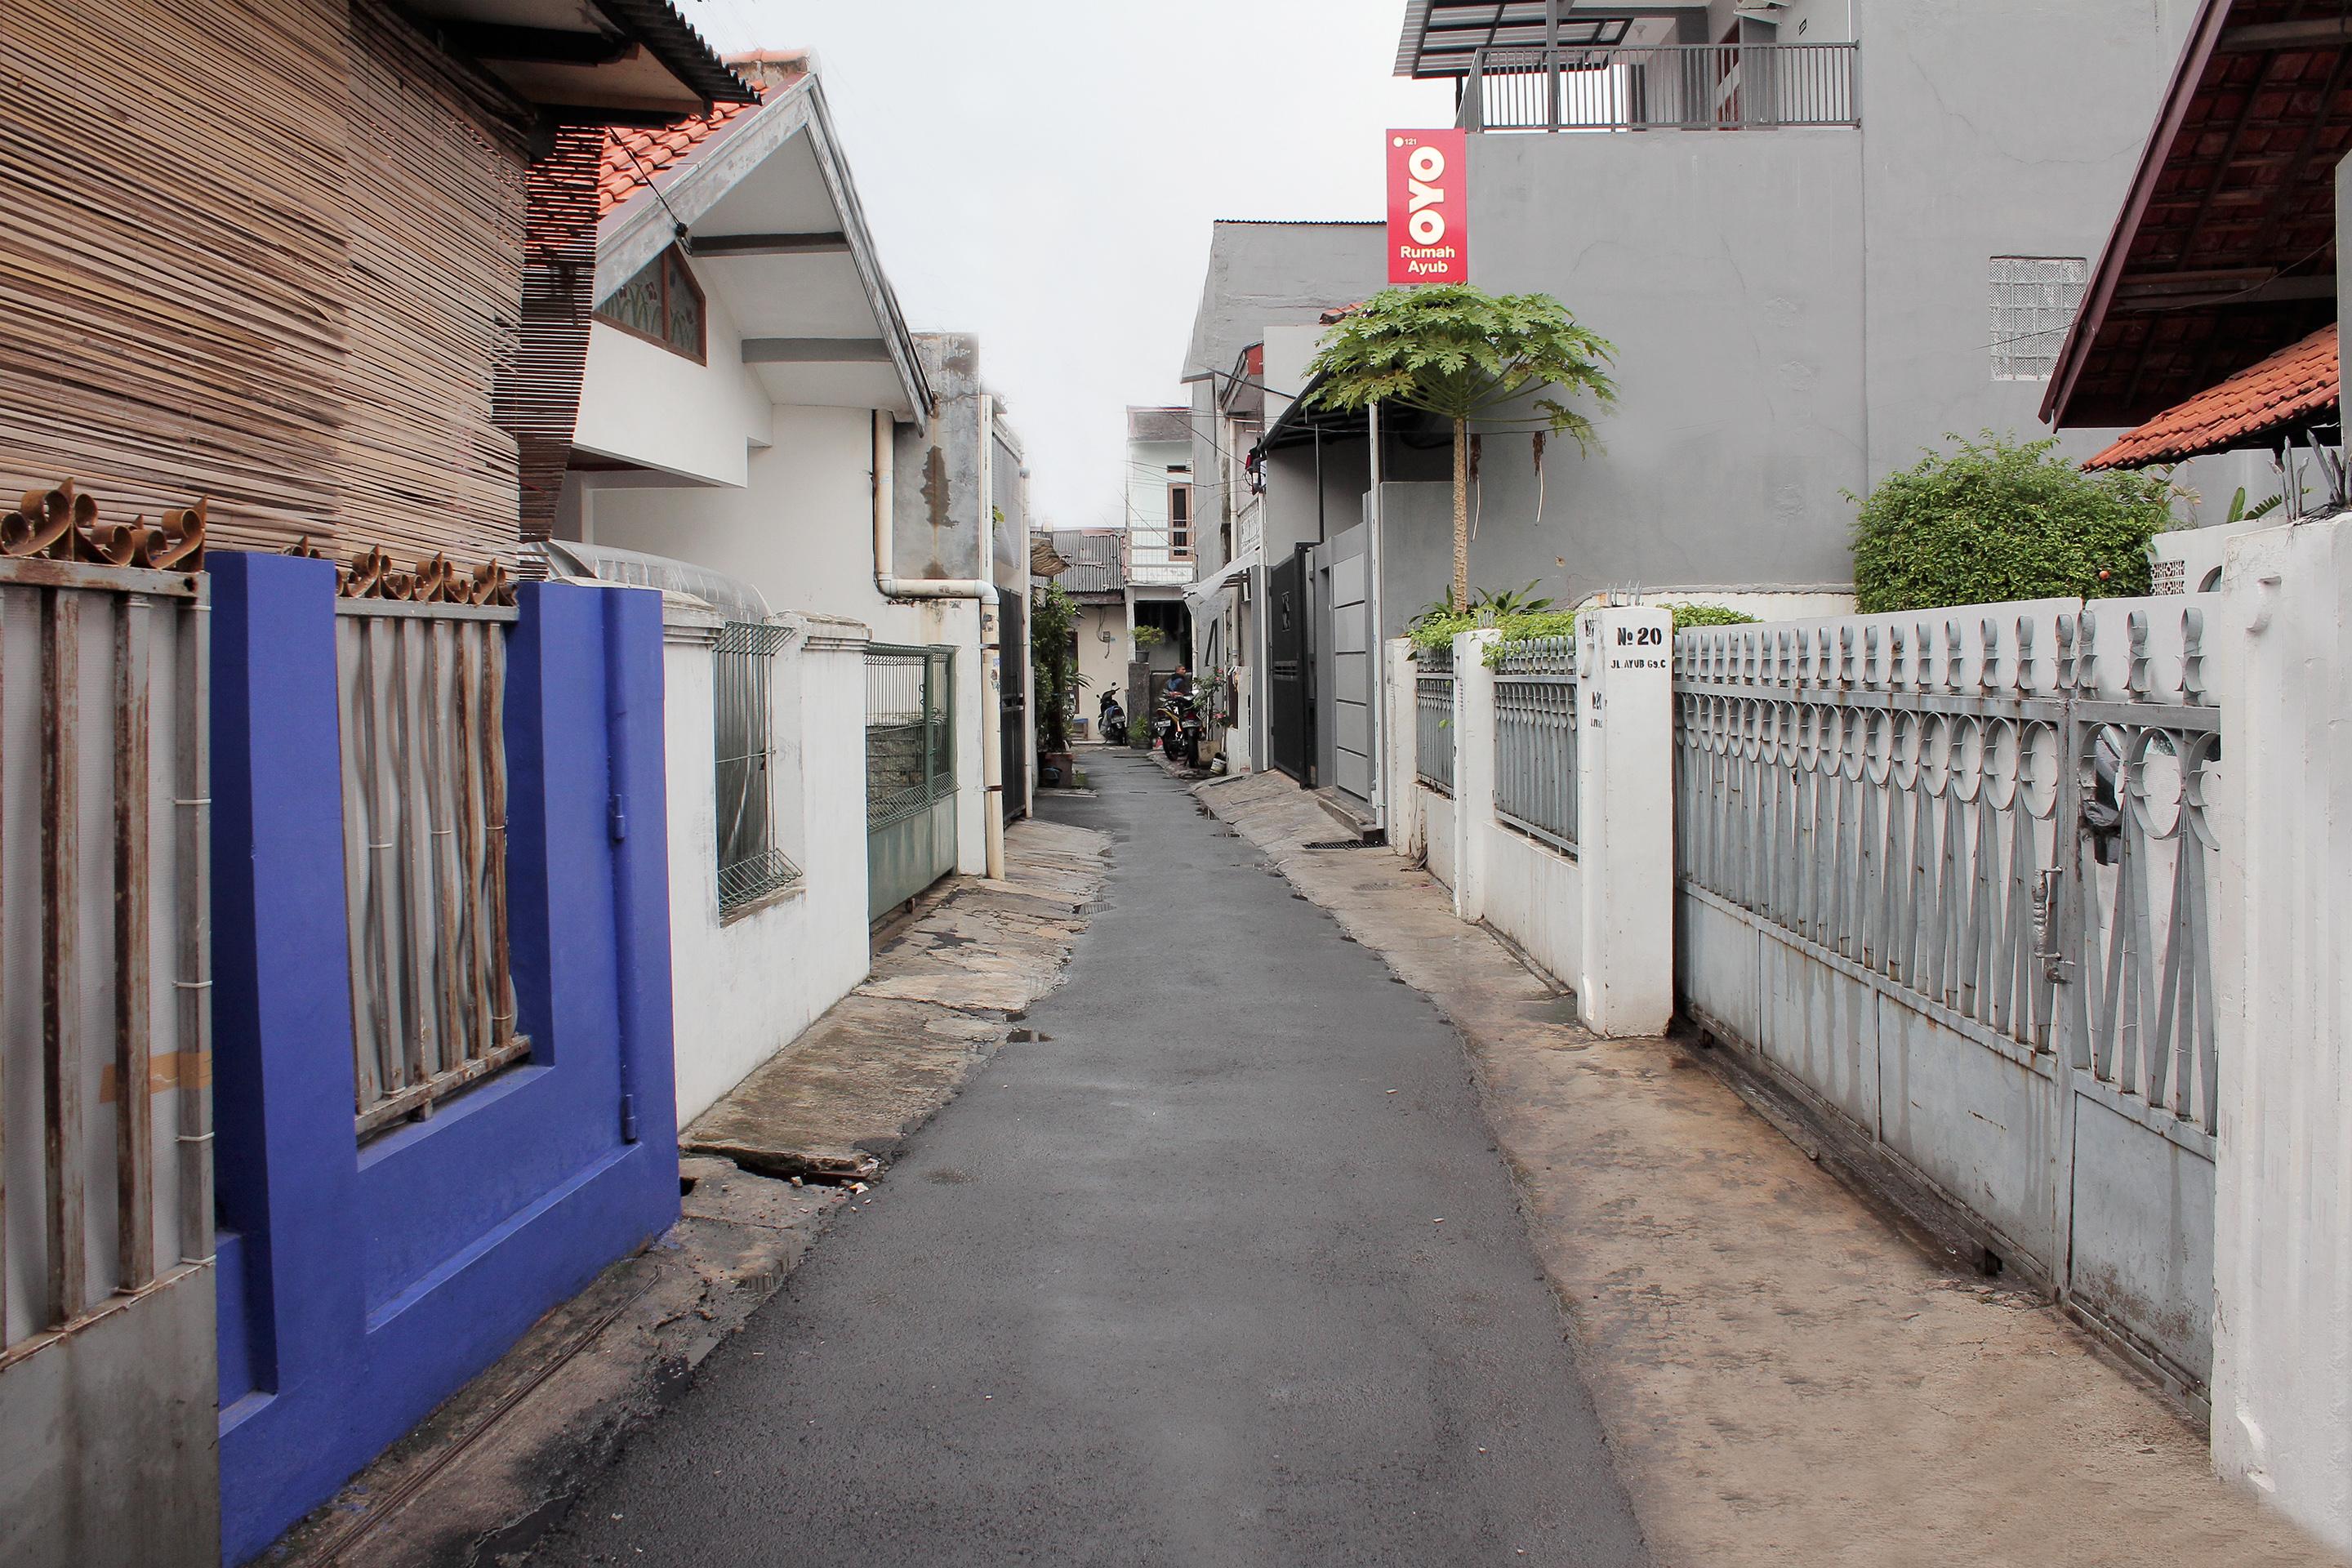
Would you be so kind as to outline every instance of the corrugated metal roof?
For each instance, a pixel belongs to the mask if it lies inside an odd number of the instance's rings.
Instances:
[[[1116,594],[1123,590],[1121,534],[1115,531],[1055,531],[1050,535],[1054,551],[1070,563],[1055,579],[1071,595]]]

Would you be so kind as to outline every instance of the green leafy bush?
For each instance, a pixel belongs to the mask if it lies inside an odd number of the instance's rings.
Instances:
[[[2144,595],[2149,588],[2148,544],[2171,521],[2169,471],[2087,473],[2055,453],[2055,439],[2021,443],[1986,432],[1979,442],[1951,436],[1957,450],[1929,454],[1915,468],[1887,476],[1862,503],[1854,534],[1854,574],[1859,610],[1873,613],[2058,596],[2098,597]]]
[[[1578,612],[1538,611],[1497,615],[1490,613],[1438,613],[1434,605],[1407,625],[1406,635],[1417,650],[1433,650],[1449,646],[1454,637],[1462,633],[1491,628],[1501,632],[1500,637],[1486,648],[1485,658],[1490,667],[1498,662],[1505,648],[1536,639],[1572,637]],[[1751,624],[1755,616],[1719,606],[1678,604],[1664,606],[1672,609],[1674,630],[1679,631],[1690,626]]]

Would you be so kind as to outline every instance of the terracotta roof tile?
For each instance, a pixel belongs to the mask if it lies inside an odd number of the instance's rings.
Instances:
[[[2313,416],[2334,408],[2339,401],[2338,329],[2332,323],[2162,413],[2127,433],[2084,466],[2092,469],[2123,468],[2173,461],[2243,444],[2249,437],[2306,421]]]
[[[732,121],[760,108],[761,104],[719,104],[710,115],[700,116],[661,130],[614,128],[607,131],[599,178],[599,216],[621,205],[658,175]]]

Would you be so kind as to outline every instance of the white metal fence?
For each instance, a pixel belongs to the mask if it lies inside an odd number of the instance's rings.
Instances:
[[[530,1042],[515,1034],[515,1003],[509,964],[507,881],[507,773],[503,731],[507,637],[517,612],[499,607],[341,599],[337,632],[358,1132],[363,1137],[404,1119],[429,1114],[435,1103],[529,1054]]]
[[[1420,782],[1450,795],[1454,786],[1456,742],[1454,725],[1456,693],[1451,650],[1425,649],[1422,651],[1415,679],[1415,771]]]
[[[40,559],[0,558],[0,1368],[107,1308],[211,1260],[212,1237],[205,588],[201,575]]]
[[[1572,853],[1577,839],[1578,680],[1574,638],[1562,637],[1513,645],[1502,655],[1494,680],[1495,731],[1495,808],[1498,821]]]
[[[1683,900],[1676,986],[1686,1011],[1847,1117],[1981,1225],[1988,1245],[2195,1388],[2209,1363],[2218,1034],[2214,996],[2215,824],[2210,815],[2225,729],[2207,670],[2215,595],[2089,603],[2067,600],[1685,632],[1676,639],[1676,858]]]

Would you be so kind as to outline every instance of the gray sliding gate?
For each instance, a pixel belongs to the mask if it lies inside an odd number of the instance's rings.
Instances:
[[[957,861],[952,688],[953,649],[873,645],[866,653],[866,754],[870,920],[907,901],[954,869]]]

